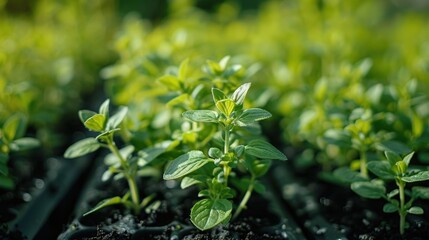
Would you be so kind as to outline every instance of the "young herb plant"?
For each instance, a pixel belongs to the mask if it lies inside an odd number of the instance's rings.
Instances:
[[[122,204],[127,208],[133,210],[135,214],[139,214],[142,209],[148,206],[153,197],[153,194],[141,200],[136,182],[136,178],[139,174],[139,167],[145,167],[150,162],[146,159],[152,160],[163,151],[156,151],[149,154],[145,154],[144,159],[140,159],[144,156],[137,157],[133,157],[134,147],[130,145],[119,150],[114,140],[115,133],[120,130],[119,126],[123,121],[127,114],[127,107],[121,107],[114,115],[110,116],[109,109],[109,100],[106,100],[100,107],[98,113],[87,110],[83,110],[79,111],[79,116],[85,127],[91,131],[100,134],[94,138],[92,137],[81,140],[75,143],[68,148],[64,154],[65,158],[76,158],[88,154],[97,150],[101,147],[109,149],[111,153],[106,158],[106,163],[110,167],[105,173],[102,180],[107,180],[114,174],[116,179],[125,178],[128,184],[129,190],[123,197],[117,196],[107,199],[101,201],[91,210],[83,215],[92,213],[100,209],[111,205]]]
[[[218,127],[222,137],[223,149],[215,147],[209,148],[207,156],[202,150],[193,150],[176,158],[166,167],[163,177],[166,181],[182,178],[181,183],[182,188],[198,184],[202,189],[197,196],[204,198],[195,203],[191,210],[191,221],[199,230],[207,230],[215,227],[220,224],[228,223],[232,219],[237,218],[249,200],[253,190],[259,190],[264,187],[256,180],[267,172],[270,165],[270,160],[276,159],[287,160],[285,155],[269,143],[263,140],[257,139],[251,141],[246,144],[238,144],[239,141],[232,141],[235,136],[236,128],[254,124],[259,121],[272,117],[268,111],[258,108],[244,109],[243,104],[251,83],[246,83],[237,88],[230,97],[217,88],[212,88],[212,95],[217,111],[209,110],[191,110],[183,113],[183,117],[195,123],[215,123]],[[236,196],[231,182],[235,183],[241,189],[245,189],[244,196],[233,214],[233,202],[230,200]],[[239,166],[243,166],[251,177],[242,177],[238,174]]]
[[[41,144],[38,139],[27,137],[23,137],[26,127],[26,120],[24,116],[20,114],[15,114],[8,118],[0,129],[0,188],[9,189],[15,189],[15,183],[9,173],[8,162],[10,158],[10,153],[13,152],[24,151],[33,148],[37,147]]]
[[[384,198],[388,203],[384,204],[383,211],[389,213],[398,212],[400,219],[400,235],[404,234],[406,226],[406,218],[407,214],[423,214],[424,212],[422,208],[417,206],[413,206],[414,201],[419,198],[424,199],[429,199],[429,188],[416,186],[410,190],[406,189],[406,184],[411,183],[429,180],[429,171],[425,171],[414,169],[412,170],[408,168],[414,151],[402,158],[398,154],[388,151],[384,151],[387,161],[372,161],[367,164],[368,170],[380,178],[370,181],[362,181],[351,183],[351,189],[359,195],[366,198],[375,199]],[[390,180],[395,180],[397,188],[389,192],[386,191],[385,182]],[[406,200],[406,196],[410,197],[408,201]]]

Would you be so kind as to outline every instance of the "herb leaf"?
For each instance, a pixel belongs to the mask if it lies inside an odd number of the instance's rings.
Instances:
[[[191,151],[187,153],[180,156],[171,162],[167,167],[164,173],[163,178],[166,180],[171,180],[179,178],[191,173],[200,168],[212,160],[208,158],[200,151]]]
[[[66,158],[74,158],[79,157],[92,152],[96,151],[100,146],[99,142],[94,138],[87,138],[82,140],[81,140],[73,144],[68,148],[64,154],[65,159]]]
[[[206,230],[215,227],[229,218],[230,218],[232,209],[232,204],[230,200],[224,199],[204,199],[199,201],[192,207],[191,212],[191,221],[198,229],[202,230]]]
[[[280,151],[269,143],[265,141],[261,140],[254,140],[250,142],[249,143],[249,144],[245,146],[245,152],[250,155],[263,159],[272,159],[287,160],[287,157]]]

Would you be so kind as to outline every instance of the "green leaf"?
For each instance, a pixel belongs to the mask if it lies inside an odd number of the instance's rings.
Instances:
[[[117,196],[112,198],[106,199],[105,199],[99,202],[94,208],[87,212],[82,215],[85,216],[97,211],[105,207],[113,205],[120,204],[122,203],[122,201],[121,197]]]
[[[271,163],[271,161],[267,160],[253,160],[249,159],[248,161],[246,158],[246,165],[251,173],[255,175],[256,177],[260,177],[266,174],[270,167]]]
[[[412,182],[426,181],[429,180],[429,171],[420,171],[415,174],[410,176],[402,177],[401,180],[409,183]]]
[[[407,212],[411,214],[418,215],[424,214],[424,210],[420,207],[414,206],[407,210]]]
[[[399,155],[393,152],[389,151],[385,151],[384,153],[387,159],[390,163],[391,166],[394,166],[396,163],[397,162],[401,161],[402,159]]]
[[[412,152],[408,154],[403,158],[403,160],[406,164],[407,166],[409,165],[412,158],[414,154],[414,152]]]
[[[189,58],[186,58],[186,59],[182,61],[179,68],[178,75],[179,80],[183,80],[182,81],[186,79],[188,68]]]
[[[257,181],[255,181],[254,185],[254,189],[257,193],[262,194],[264,194],[266,190],[265,185],[264,185],[261,183]]]
[[[168,90],[173,91],[177,91],[181,89],[180,82],[180,80],[175,76],[170,75],[167,75],[160,77],[158,80],[160,83],[167,87]]]
[[[287,157],[280,151],[268,142],[261,140],[254,140],[249,142],[249,144],[245,146],[245,153],[262,159],[271,159],[276,160],[274,159],[283,160],[287,160]]]
[[[148,164],[154,160],[162,154],[166,152],[167,147],[150,147],[139,151],[138,154],[138,165],[142,167]]]
[[[358,172],[354,171],[348,167],[343,167],[336,169],[333,173],[333,175],[342,181],[346,183],[348,183],[364,181],[368,180],[368,179],[364,177]]]
[[[106,117],[104,115],[100,114],[95,114],[95,115],[86,120],[84,124],[86,128],[87,128],[92,131],[98,132],[102,132],[104,129]]]
[[[218,63],[215,62],[210,60],[207,60],[207,67],[208,69],[211,73],[216,75],[222,73],[223,71],[223,70]]]
[[[3,135],[7,142],[10,142],[17,138],[19,138],[24,134],[26,125],[26,120],[23,114],[14,114],[6,120],[3,126]]]
[[[366,198],[375,199],[379,199],[385,196],[386,192],[386,190],[384,186],[380,184],[373,182],[355,182],[351,184],[351,189],[359,195]]]
[[[222,70],[225,70],[230,58],[230,56],[226,56],[224,57],[219,61],[219,65]]]
[[[397,154],[405,154],[411,152],[411,149],[403,143],[395,141],[384,141],[376,146],[378,150],[383,151],[388,151],[393,152]]]
[[[11,150],[14,151],[23,151],[35,148],[40,146],[40,142],[38,139],[27,137],[23,138],[21,138],[13,141],[11,145],[12,145]]]
[[[391,166],[388,162],[384,161],[372,161],[367,163],[367,167],[369,171],[370,171],[379,177],[383,179],[394,179],[396,175],[393,171],[392,172]]]
[[[108,118],[109,116],[109,108],[110,100],[108,99],[106,99],[101,105],[99,109],[99,114],[104,115],[105,118]]]
[[[243,111],[243,112],[239,117],[237,120],[245,125],[251,124],[251,123],[269,118],[272,116],[269,112],[263,109],[257,108],[251,108]]]
[[[399,210],[398,206],[395,205],[391,203],[386,203],[383,207],[383,212],[387,213],[391,213],[399,211]]]
[[[192,207],[191,212],[191,222],[199,229],[203,231],[210,229],[222,223],[226,220],[230,218],[232,210],[232,204],[230,200],[224,199],[204,199],[199,201]]]
[[[414,195],[418,198],[424,199],[428,199],[429,201],[429,187],[419,187],[417,186],[412,188],[413,195]]]
[[[387,196],[389,199],[399,194],[399,189],[395,189],[393,190],[387,194]]]
[[[8,176],[6,176],[0,175],[0,188],[7,189],[7,190],[11,190],[15,188],[15,184],[13,180],[13,179]]]
[[[84,124],[88,119],[97,114],[98,113],[88,110],[80,110],[78,114],[79,114],[79,117],[82,123]]]
[[[120,107],[118,111],[112,116],[109,119],[107,123],[107,129],[109,130],[117,128],[122,122],[126,116],[128,111],[128,108],[126,107]]]
[[[64,156],[66,158],[76,158],[95,151],[100,147],[100,145],[96,139],[92,138],[87,138],[77,142],[72,145],[65,151]]]
[[[0,152],[0,163],[7,164],[7,163],[9,159],[9,155],[4,153]]]
[[[207,177],[203,175],[190,175],[192,176],[187,176],[182,179],[180,187],[183,189],[184,189],[197,184],[201,184],[204,183]]]
[[[192,110],[182,113],[182,115],[183,117],[191,121],[198,122],[217,122],[218,120],[218,113],[214,111],[210,110]]]
[[[114,132],[121,131],[119,130],[121,129],[117,128],[115,129],[114,129],[107,131],[100,133],[102,134],[97,135],[95,139],[98,140],[103,141],[107,141],[107,140],[110,136],[114,134]]]
[[[215,103],[222,100],[227,99],[229,98],[225,95],[225,93],[219,89],[215,88],[212,88],[212,93],[213,99]]]
[[[216,106],[226,117],[230,117],[235,108],[236,104],[230,99],[224,99],[217,102],[216,101]]]
[[[222,157],[223,153],[219,148],[213,147],[209,149],[208,154],[211,158],[218,159]]]
[[[244,100],[251,85],[251,83],[245,83],[235,90],[231,97],[233,101],[234,101],[236,105],[243,105],[244,101]]]
[[[190,98],[189,94],[185,93],[183,94],[181,94],[176,97],[175,97],[167,102],[167,105],[170,106],[175,106],[181,104],[185,104],[190,101],[191,97]]]
[[[208,158],[200,151],[191,151],[187,153],[180,156],[171,162],[167,167],[165,171],[163,176],[164,180],[171,180],[179,178],[184,176],[200,168],[212,160]]]

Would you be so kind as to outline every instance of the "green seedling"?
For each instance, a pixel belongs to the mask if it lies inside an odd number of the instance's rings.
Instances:
[[[429,171],[418,170],[408,168],[414,151],[402,158],[397,154],[389,151],[385,151],[385,155],[388,161],[372,161],[367,164],[368,170],[380,178],[370,181],[359,181],[351,184],[351,189],[359,195],[366,198],[375,199],[379,199],[384,198],[387,202],[383,208],[384,212],[389,213],[398,212],[400,219],[400,234],[403,235],[406,227],[406,218],[407,214],[423,214],[424,212],[422,208],[417,206],[413,206],[414,201],[419,198],[422,199],[429,199],[429,188],[416,186],[412,187],[411,190],[406,189],[406,184],[411,183],[425,181],[429,180]],[[396,184],[397,188],[389,192],[386,191],[385,182],[390,180],[394,180]],[[406,196],[408,196],[409,200],[406,200]]]
[[[12,177],[9,173],[8,162],[10,158],[10,153],[23,151],[37,147],[40,145],[40,142],[36,139],[28,137],[23,137],[26,127],[26,120],[24,116],[20,114],[15,114],[8,118],[5,122],[0,130],[0,188],[9,189],[15,189],[15,184]]]
[[[114,176],[114,180],[125,178],[128,184],[129,190],[123,197],[117,196],[103,200],[96,205],[93,209],[83,215],[89,214],[111,205],[122,204],[127,208],[133,210],[135,214],[139,214],[141,210],[148,206],[154,196],[151,195],[141,200],[136,182],[136,177],[143,175],[151,175],[156,174],[147,166],[151,161],[164,152],[165,148],[163,147],[139,151],[138,156],[133,156],[134,148],[131,144],[119,150],[114,140],[115,135],[120,129],[119,127],[124,120],[127,114],[127,107],[120,107],[114,115],[110,116],[109,109],[109,100],[106,100],[100,107],[98,113],[87,110],[83,110],[79,111],[79,116],[85,127],[91,131],[98,133],[98,136],[84,139],[77,142],[70,146],[64,154],[64,158],[76,158],[93,152],[102,147],[109,149],[111,153],[106,156],[105,162],[109,167],[102,177],[103,182]]]
[[[249,126],[255,124],[259,121],[272,117],[268,111],[258,108],[244,109],[243,104],[251,83],[246,83],[237,88],[230,97],[217,88],[212,88],[212,95],[217,111],[209,110],[193,110],[184,112],[182,117],[195,123],[216,124],[222,137],[221,144],[224,148],[211,147],[206,155],[202,150],[193,150],[186,153],[173,160],[166,168],[163,176],[165,180],[181,179],[181,187],[185,188],[198,184],[202,188],[198,195],[204,198],[194,204],[191,210],[191,221],[199,230],[207,230],[215,227],[220,224],[224,224],[238,217],[246,205],[251,196],[253,190],[262,191],[263,186],[257,179],[264,175],[269,169],[270,161],[274,159],[287,160],[286,156],[272,145],[264,140],[256,139],[244,144],[236,132],[236,128]],[[233,184],[244,192],[242,199],[234,213],[232,200],[237,194],[232,188]],[[248,176],[243,176],[243,173],[239,174],[239,169],[244,169]]]

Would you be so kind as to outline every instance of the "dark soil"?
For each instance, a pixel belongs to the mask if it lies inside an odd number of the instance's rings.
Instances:
[[[193,227],[190,221],[189,213],[194,202],[198,200],[196,197],[198,192],[197,188],[190,188],[186,190],[179,189],[176,182],[166,181],[158,181],[156,182],[145,182],[139,183],[142,189],[141,196],[148,196],[143,194],[156,193],[155,201],[159,201],[160,205],[157,209],[147,213],[143,211],[140,215],[135,216],[122,206],[108,207],[84,217],[79,217],[69,229],[73,229],[73,233],[62,239],[76,240],[79,239],[98,240],[105,239],[116,239],[120,240],[127,239],[169,239],[173,236],[177,236],[177,239],[275,239],[285,239],[282,235],[271,230],[275,226],[280,225],[280,217],[276,214],[269,211],[270,202],[255,193],[248,205],[248,210],[243,212],[240,218],[236,221],[227,225],[218,227],[210,231],[202,232]],[[88,200],[90,206],[94,206],[99,201],[104,198],[122,194],[126,186],[120,182],[99,183],[95,188],[92,195]],[[101,191],[102,187],[106,190]]]
[[[399,233],[399,215],[396,213],[384,214],[382,210],[385,200],[373,200],[360,198],[357,194],[346,188],[325,183],[309,185],[317,194],[319,200],[321,212],[327,220],[333,224],[335,228],[346,235],[349,239],[370,240],[380,239],[399,240],[403,239],[422,240],[429,239],[429,228],[428,215],[429,211],[427,203],[416,201],[415,204],[424,208],[425,214],[420,216],[408,214],[407,219],[409,226],[402,237]]]

